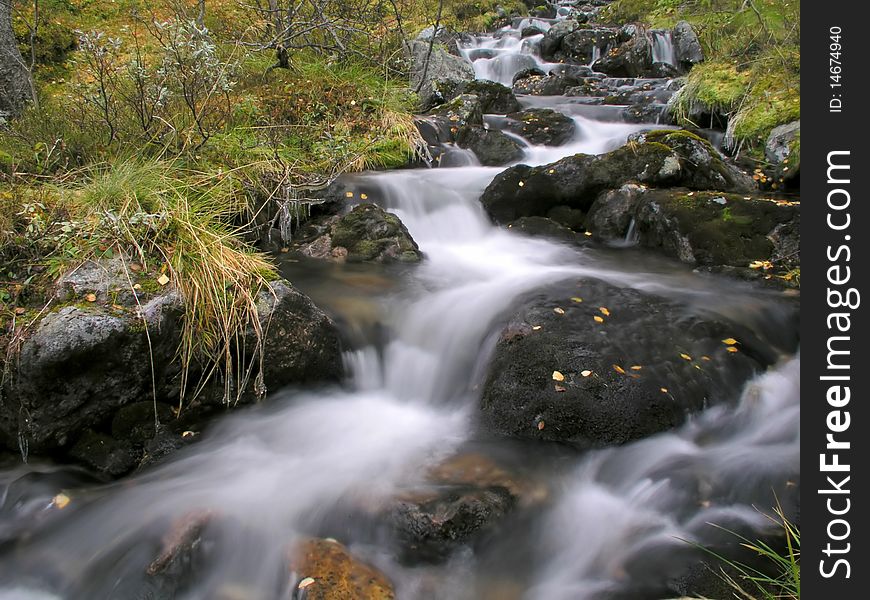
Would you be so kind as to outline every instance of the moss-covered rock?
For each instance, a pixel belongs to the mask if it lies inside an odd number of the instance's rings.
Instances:
[[[485,114],[505,114],[520,111],[521,107],[512,90],[506,86],[498,83],[486,80],[475,80],[462,87],[462,93],[474,95],[478,97],[480,103],[481,111]]]
[[[391,600],[396,597],[393,586],[383,573],[358,559],[343,544],[331,539],[312,539],[301,543],[292,552],[290,567],[295,579],[294,586],[300,591],[294,593],[294,597],[302,597],[302,589],[306,600],[345,600],[349,599],[382,600]]]
[[[331,245],[333,252],[342,247],[346,253],[346,259],[355,262],[369,261],[380,262],[419,262],[422,258],[422,254],[407,230],[396,215],[387,212],[373,204],[365,203],[359,205],[338,220],[332,228]]]
[[[588,212],[600,191],[616,188],[626,183],[632,182],[654,186],[684,186],[696,189],[709,189],[746,192],[754,187],[752,179],[724,160],[707,141],[686,131],[665,130],[639,135],[621,148],[601,156],[573,155],[551,164],[535,167],[520,165],[510,168],[496,176],[484,192],[481,200],[490,214],[497,222],[507,223],[525,216],[544,216],[554,207],[562,205]]]
[[[770,262],[773,269],[783,273],[799,266],[799,247],[796,243],[799,227],[799,204],[739,194],[681,189],[650,189],[635,185],[626,186],[602,193],[593,205],[587,220],[587,227],[597,239],[608,240],[622,239],[634,219],[639,245],[657,249],[684,262],[710,267],[726,266],[748,268],[750,264]]]

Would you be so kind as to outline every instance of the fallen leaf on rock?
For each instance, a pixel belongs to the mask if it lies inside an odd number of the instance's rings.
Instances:
[[[368,199],[368,198],[367,194],[363,193],[361,193],[360,196],[361,199],[364,200]]]
[[[299,582],[296,589],[302,590],[307,588],[316,583],[315,579],[311,577],[306,577]]]
[[[615,364],[611,366],[614,368],[613,369],[617,372],[623,375],[627,373],[625,371],[621,366]]]
[[[564,315],[565,313],[564,309],[561,308],[561,307],[557,307],[553,309],[555,313],[560,315]]]
[[[182,438],[191,438],[195,436],[197,434],[193,431],[187,430],[182,433]]]
[[[668,388],[662,387],[661,386],[660,391],[663,393],[668,393]]]
[[[711,359],[710,357],[705,355],[700,358],[704,361],[711,361]]]
[[[533,330],[536,331],[540,330],[543,327],[539,325],[537,325],[532,327]]]
[[[726,348],[727,351],[731,353],[735,353],[739,351],[736,347],[732,346],[730,346]]]
[[[538,430],[543,430],[545,427],[545,422],[543,421],[539,421],[537,425]]]
[[[643,367],[640,365],[634,365],[630,367],[631,369],[637,371],[642,370]]]
[[[729,346],[733,346],[733,345],[737,344],[737,340],[733,338],[727,338],[723,340],[722,339],[722,343]]]
[[[522,181],[521,180],[518,184],[519,187],[524,187],[524,182]]]
[[[552,374],[552,379],[556,381],[560,381],[560,382],[565,380],[565,376],[560,372],[555,370]]]
[[[680,356],[682,358],[685,360],[690,361],[692,360],[692,357],[684,353],[681,353]]]
[[[164,286],[169,283],[170,280],[168,276],[164,273],[157,279],[157,283],[161,285],[162,286]]]
[[[593,371],[589,370],[584,370],[579,374],[584,377],[588,377],[593,374]]]
[[[610,312],[606,307],[600,307],[599,309],[601,313],[605,315],[606,316],[610,316],[611,313]]]
[[[354,195],[355,194],[351,191],[349,191],[345,194],[347,198],[352,198]]]
[[[58,493],[52,500],[52,505],[59,509],[65,508],[71,501],[70,497],[63,493]]]
[[[90,293],[86,295],[85,298],[88,302],[96,302],[97,298],[95,294],[91,293]]]
[[[583,302],[582,298],[578,297],[573,297],[572,296],[571,301],[577,303],[581,303]]]
[[[592,236],[593,234],[592,232],[588,231],[587,231],[583,234],[587,236]]]
[[[599,323],[603,323],[604,321],[605,320],[601,317],[597,315],[596,315],[593,317],[594,321],[595,321]]]
[[[141,284],[137,283],[138,284],[134,284],[133,287],[134,290],[141,290]]]

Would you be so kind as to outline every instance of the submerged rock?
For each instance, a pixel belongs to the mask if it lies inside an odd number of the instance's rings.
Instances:
[[[749,378],[776,360],[779,352],[751,332],[721,319],[694,313],[679,305],[629,288],[619,288],[594,279],[556,285],[540,292],[511,317],[497,344],[480,403],[482,423],[493,431],[513,437],[574,442],[588,447],[623,443],[675,427],[689,415],[715,403],[733,398]],[[730,352],[722,340],[736,336],[738,352]]]
[[[345,546],[333,539],[312,539],[301,543],[292,551],[289,565],[293,582],[293,598],[308,600],[347,600],[351,599],[380,600],[391,600],[396,597],[392,584],[382,572],[356,558]]]
[[[600,192],[632,182],[655,186],[683,186],[692,188],[747,192],[754,188],[753,180],[728,162],[706,141],[686,131],[662,130],[639,135],[632,138],[628,144],[612,152],[599,156],[579,154],[564,158],[554,163],[537,167],[518,165],[510,168],[496,176],[483,193],[481,200],[490,215],[499,223],[506,223],[525,216],[543,216],[556,206],[562,205],[587,212]]]

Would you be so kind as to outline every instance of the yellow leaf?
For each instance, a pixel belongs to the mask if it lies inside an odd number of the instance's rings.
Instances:
[[[612,366],[615,371],[621,374],[626,374],[625,370],[620,366],[615,364]]]
[[[302,590],[307,588],[316,583],[315,579],[311,577],[306,577],[299,582],[296,589]]]
[[[522,181],[521,180],[518,184],[519,187],[524,187],[524,182]]]
[[[605,307],[600,307],[599,309],[601,313],[605,315],[606,316],[610,316],[610,311]]]
[[[596,314],[593,318],[596,322],[601,323],[605,322],[603,321],[605,320],[601,317],[597,315]]]
[[[581,303],[583,302],[582,298],[578,297],[573,297],[572,296],[571,301],[577,303]]]
[[[729,352],[734,353],[735,353],[739,351],[736,347],[732,346],[730,346],[725,349]]]
[[[537,425],[538,430],[543,430],[545,427],[545,422],[543,421],[539,421]]]
[[[71,501],[70,497],[63,493],[58,493],[52,500],[52,504],[59,509],[65,508]]]
[[[592,236],[593,234],[592,232],[588,231],[587,231],[583,234],[586,236]]]
[[[660,391],[663,393],[668,393],[668,388],[662,387],[661,386]]]
[[[630,367],[632,371],[633,370],[638,371],[638,370],[642,370],[643,367],[639,365],[634,365]]]
[[[85,299],[89,302],[96,302],[97,298],[95,294],[91,293],[90,293],[86,295]]]
[[[182,433],[182,438],[186,438],[184,439],[195,437],[196,433],[193,431],[187,430]]]
[[[532,327],[533,330],[536,331],[540,330],[543,327],[539,325],[537,325]]]
[[[588,377],[593,374],[593,371],[589,370],[584,370],[579,374],[584,377]]]
[[[363,193],[361,193],[360,196],[361,199],[364,200],[368,199],[368,198],[367,194]]]
[[[349,191],[345,194],[347,198],[352,198],[354,195],[355,194],[351,191]]]
[[[560,315],[564,315],[565,313],[564,309],[561,308],[561,307],[557,307],[553,309],[555,313]]]
[[[704,361],[710,361],[711,359],[710,357],[705,355],[700,358]]]
[[[162,274],[157,280],[157,283],[161,285],[162,286],[164,286],[169,283],[170,279],[169,278],[166,274]]]
[[[553,380],[561,382],[565,380],[565,376],[560,372],[555,370],[552,374],[552,378]]]
[[[692,361],[692,357],[684,353],[682,353],[681,352],[680,357],[688,361]]]
[[[141,290],[141,284],[137,283],[133,285],[133,289],[136,290]]]

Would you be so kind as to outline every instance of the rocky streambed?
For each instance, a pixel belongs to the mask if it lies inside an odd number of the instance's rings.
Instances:
[[[538,17],[514,18],[487,35],[427,31],[409,47],[422,103],[418,123],[432,161],[397,171],[344,177],[322,192],[314,211],[277,247],[284,277],[259,294],[257,321],[264,335],[263,377],[243,384],[230,416],[223,385],[205,391],[177,416],[182,299],[168,287],[131,289],[122,264],[106,261],[86,264],[58,281],[57,302],[23,343],[0,409],[0,441],[11,450],[9,466],[0,475],[0,597],[33,598],[667,598],[682,594],[716,594],[717,580],[697,568],[707,557],[686,539],[727,554],[737,549],[711,522],[755,536],[770,533],[757,507],[773,506],[774,494],[792,510],[799,478],[799,294],[785,274],[799,267],[799,200],[767,192],[719,149],[714,131],[677,129],[668,116],[668,101],[703,53],[688,23],[663,32],[596,24],[600,2],[553,5]],[[793,128],[775,130],[767,146],[772,158],[786,161]],[[247,365],[259,360],[242,343],[235,359]]]

